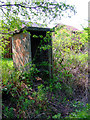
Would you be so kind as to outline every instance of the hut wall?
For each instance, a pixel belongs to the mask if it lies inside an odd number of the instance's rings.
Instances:
[[[31,56],[30,51],[31,53],[31,49],[30,44],[31,46],[30,41],[30,37],[29,33],[18,33],[20,34],[15,34],[12,38],[12,50],[14,54],[13,55],[13,62],[15,67],[19,69],[20,69],[22,66],[24,70],[27,70],[28,68],[23,66],[25,65],[25,64],[31,61]]]

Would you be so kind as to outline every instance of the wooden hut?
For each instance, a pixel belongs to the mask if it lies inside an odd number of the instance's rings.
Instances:
[[[46,76],[51,78],[52,76],[52,42],[51,29],[49,28],[44,28],[40,27],[35,24],[31,25],[33,26],[28,27],[24,27],[19,31],[15,31],[12,38],[12,45],[13,57],[13,61],[14,65],[17,69],[21,69],[21,67],[24,71],[28,71],[29,67],[28,63],[35,64],[40,74],[40,77],[46,77]],[[26,31],[28,32],[23,32]]]

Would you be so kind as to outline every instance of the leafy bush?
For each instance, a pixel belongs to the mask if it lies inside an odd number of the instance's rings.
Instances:
[[[36,75],[37,71],[38,70],[34,67],[31,67],[28,73],[24,72],[22,75],[22,72],[18,71],[13,68],[13,64],[12,60],[9,60],[3,59],[2,62],[3,67],[2,72],[2,87],[3,105],[3,118],[12,119],[17,118],[21,119],[23,118],[34,119],[36,116],[38,119],[38,115],[42,113],[42,111],[46,111],[47,107],[47,99],[45,99],[45,89],[43,85],[37,85],[36,89],[37,87],[38,92],[35,91],[35,89],[33,89],[34,84],[31,84],[31,78],[32,78],[34,78],[30,76]],[[35,82],[34,79],[32,79],[33,83]],[[5,104],[8,102],[9,102],[9,104]],[[11,116],[11,112],[13,112],[12,114]]]
[[[87,83],[87,77],[88,61],[87,63],[88,57],[88,35],[87,31],[77,32],[73,32],[67,29],[65,29],[65,26],[59,27],[56,28],[56,32],[54,37],[53,44],[54,67],[55,71],[54,69],[55,77],[56,75],[59,79],[61,84],[63,84],[62,90],[63,88],[63,90],[67,95],[68,98],[71,94],[71,96],[75,96],[77,87],[75,86],[79,87],[79,85],[82,93],[82,89],[84,92],[86,88],[85,87]],[[79,93],[80,95],[80,92]]]
[[[82,107],[84,108],[81,110],[75,110],[77,111],[72,113],[68,116],[70,117],[65,117],[69,119],[70,118],[71,120],[71,118],[75,119],[73,118],[81,119],[85,119],[83,118],[88,119],[90,118],[89,112],[90,106],[88,103],[86,107]]]

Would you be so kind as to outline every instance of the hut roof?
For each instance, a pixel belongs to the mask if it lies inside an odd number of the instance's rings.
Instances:
[[[19,30],[15,30],[13,33],[13,34],[17,34],[23,31],[24,29],[28,31],[54,31],[54,29],[46,27],[42,24],[37,23],[33,23],[26,21],[23,22],[22,20],[22,28]]]
[[[60,24],[58,24],[54,27],[65,26],[63,27],[70,31],[76,31],[74,32],[79,31],[78,29],[72,26],[67,25],[59,23]]]

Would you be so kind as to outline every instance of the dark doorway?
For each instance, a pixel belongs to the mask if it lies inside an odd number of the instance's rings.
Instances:
[[[31,49],[32,63],[36,65],[36,66],[40,72],[40,75],[41,77],[49,75],[49,65],[48,67],[49,60],[48,49],[46,50],[41,49],[41,46],[46,45],[49,43],[45,41],[44,40],[45,36],[46,38],[46,31],[33,31],[35,32],[32,31],[30,32],[31,36]],[[40,38],[40,35],[44,36],[42,37],[44,38]]]
[[[47,32],[44,32],[40,31],[42,32],[38,31],[33,31],[35,32],[30,32],[31,34],[31,50],[32,62],[36,64],[37,63],[41,63],[41,61],[44,61],[44,58],[43,58],[46,53],[47,55],[46,49],[45,51],[40,49],[41,45],[45,44],[44,40],[42,39],[45,37],[46,33]],[[43,37],[43,38],[40,38],[40,35],[44,36]]]

